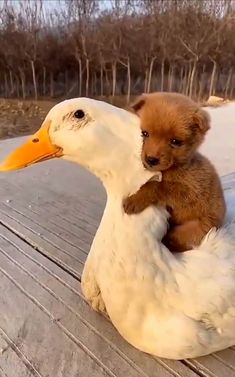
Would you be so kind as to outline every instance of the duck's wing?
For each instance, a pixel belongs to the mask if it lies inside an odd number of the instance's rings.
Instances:
[[[227,206],[227,211],[226,222],[234,222],[235,220],[235,172],[228,175],[222,177],[222,183]]]

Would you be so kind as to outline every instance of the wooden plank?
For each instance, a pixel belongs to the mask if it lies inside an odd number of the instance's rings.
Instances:
[[[88,353],[76,339],[69,333],[62,331],[58,321],[36,300],[34,296],[29,294],[25,288],[12,276],[5,263],[3,267],[1,262],[0,273],[1,285],[0,289],[1,293],[0,305],[4,318],[0,317],[0,326],[7,335],[9,339],[17,339],[19,333],[24,329],[24,333],[19,346],[22,353],[27,356],[33,366],[41,376],[82,376],[86,377],[90,375],[98,377],[103,376],[115,376],[90,353]],[[4,300],[2,299],[4,291],[8,293],[4,295]],[[12,365],[12,371],[17,366]]]
[[[1,212],[1,222],[15,233],[25,240],[37,250],[46,255],[53,260],[59,265],[65,269],[70,273],[80,278],[83,268],[83,264],[69,255],[65,250],[62,250],[56,247],[52,244],[41,238],[40,234],[35,233],[34,231],[24,226],[18,221],[12,218]]]
[[[32,213],[33,216],[30,217],[25,215],[25,211],[27,214],[27,209],[22,209],[23,213],[10,206],[0,203],[0,211],[7,216],[18,222],[26,228],[32,232],[37,235],[47,243],[66,253],[71,256],[71,258],[83,263],[85,262],[87,254],[80,248],[75,246],[75,243],[71,243],[72,236],[67,234],[58,228],[53,224],[49,223],[45,217],[43,217],[39,220],[40,217]],[[91,240],[91,236],[84,232],[82,232],[76,236],[84,239]]]
[[[21,340],[21,335],[19,332],[17,339],[15,340],[10,339],[6,333],[0,327],[0,342],[1,346],[0,353],[0,377],[2,371],[2,376],[17,377],[43,377],[38,371],[21,351],[19,347]]]
[[[218,359],[214,354],[208,356],[195,359],[187,361],[188,365],[190,365],[194,367],[199,371],[205,375],[207,376],[214,377],[230,377],[235,374],[234,369],[222,359]]]
[[[80,286],[78,283],[78,278],[74,277],[66,272],[66,271],[60,268],[51,260],[42,254],[39,253],[15,234],[11,232],[11,231],[0,224],[0,247],[7,243],[7,248],[11,248],[16,251],[15,256],[21,254],[28,259],[32,261],[44,271],[45,271],[57,281],[69,288],[75,295],[82,293],[79,290]]]
[[[85,346],[91,348],[93,345],[92,351],[100,359],[106,355],[115,369],[124,362],[128,364],[128,368],[136,370],[142,375],[149,376],[161,375],[162,376],[183,376],[192,377],[197,375],[179,362],[155,360],[148,356],[135,350],[130,346],[118,335],[113,327],[110,323],[90,309],[83,300],[79,291],[74,290],[78,283],[73,280],[71,285],[71,276],[69,285],[62,280],[67,275],[61,276],[65,273],[50,262],[50,268],[44,267],[42,263],[48,262],[46,259],[32,250],[28,244],[26,250],[22,241],[5,229],[1,229],[3,236],[0,242],[0,252],[16,266],[10,270],[16,274],[16,267],[24,271],[37,284],[47,292],[40,294],[40,289],[35,287],[31,281],[30,286],[30,292],[48,310],[48,304],[51,308],[51,300],[57,301],[56,312],[53,312],[53,305],[50,310],[54,316],[56,315],[62,325],[66,327],[73,335],[80,338],[83,336],[82,342]],[[57,270],[56,276],[51,269]],[[134,375],[129,370],[127,375]],[[10,237],[10,244],[6,241]],[[69,313],[65,312],[64,306]],[[10,267],[8,264],[8,272]]]
[[[49,222],[57,226],[59,223],[59,227],[70,232],[75,237],[81,230],[89,235],[93,238],[99,223],[100,218],[92,221],[92,223],[88,214],[80,211],[79,207],[74,213],[70,213],[71,211],[66,214],[60,211],[57,216],[49,216]],[[35,204],[30,207],[31,211],[41,216],[45,215],[45,213],[40,206]],[[52,203],[47,206],[49,211],[51,211]],[[14,208],[16,205],[14,202]]]
[[[215,357],[226,365],[228,366],[235,371],[235,351],[233,346],[232,348],[218,352],[214,354]]]
[[[88,199],[84,196],[85,194],[85,189],[83,195],[79,195],[79,199],[77,198],[75,199],[67,196],[62,200],[62,195],[47,189],[38,182],[37,185],[37,190],[39,195],[32,195],[33,187],[29,190],[25,185],[18,185],[15,188],[12,184],[7,190],[2,184],[0,187],[1,195],[2,197],[6,196],[6,189],[8,193],[8,199],[10,196],[10,201],[20,201],[25,200],[29,204],[34,204],[39,206],[45,211],[50,214],[71,215],[73,218],[81,220],[88,219],[87,223],[90,225],[96,226],[102,214],[104,206],[104,199],[100,202],[97,197],[94,203],[86,200]]]
[[[200,369],[203,373],[205,373],[209,376],[213,377],[217,376],[221,377],[225,377],[235,375],[235,351],[232,346],[232,348],[226,349],[222,351],[215,353],[206,357],[202,357],[197,359],[188,361],[190,365]]]
[[[48,194],[58,195],[59,194],[61,202],[63,202],[65,207],[69,203],[74,204],[84,201],[87,206],[96,204],[100,202],[104,203],[105,195],[104,190],[98,180],[93,176],[76,165],[71,164],[64,161],[48,161],[43,164],[39,164],[26,169],[11,173],[1,173],[0,177],[1,187],[5,187],[6,189],[4,197],[7,199],[11,199],[9,196],[10,194],[8,190],[12,187],[15,187],[16,192],[21,191],[21,188],[24,188],[24,192],[27,192],[29,201],[38,196],[40,196],[40,188],[43,187]],[[94,206],[94,213],[96,213],[96,209]]]
[[[67,203],[59,203],[59,197],[55,193],[52,198],[46,191],[37,203],[29,201],[30,194],[29,190],[19,190],[19,187],[12,189],[12,184],[8,191],[10,192],[9,196],[11,199],[9,203],[3,203],[16,210],[28,217],[31,221],[48,229],[52,235],[54,245],[61,238],[65,240],[69,244],[76,247],[73,251],[77,257],[77,247],[86,252],[87,253],[89,249],[89,246],[93,238],[99,221],[101,216],[103,206],[100,206],[98,219],[93,219],[92,225],[90,224],[89,209],[85,208],[81,207],[84,203],[80,205],[79,209],[74,210],[75,205],[69,207]],[[6,187],[0,186],[1,196],[3,196],[2,192],[6,191]],[[36,233],[42,233],[45,237],[45,232],[40,229]],[[66,219],[64,213],[66,212],[65,208],[69,214]],[[47,202],[45,205],[43,198],[46,197]],[[63,246],[68,252],[68,248],[64,245]],[[81,208],[83,209],[85,213],[81,213]],[[52,201],[56,199],[56,203]],[[69,213],[73,210],[73,214]],[[41,189],[40,188],[41,196],[42,194]],[[12,197],[14,193],[14,199]],[[92,214],[92,209],[90,211]]]
[[[87,336],[78,320],[72,324],[73,318],[67,313],[65,308],[44,289],[42,285],[36,283],[34,279],[24,271],[19,268],[3,255],[0,255],[1,265],[0,270],[1,286],[5,291],[14,292],[11,296],[4,296],[4,300],[0,299],[1,310],[4,314],[4,318],[0,320],[0,324],[1,328],[5,328],[4,332],[8,332],[8,336],[13,339],[17,338],[20,331],[24,333],[20,342],[20,347],[26,355],[27,354],[31,361],[37,368],[41,375],[58,376],[58,375],[79,376],[95,375],[98,376],[117,376],[121,374],[114,373],[85,346],[79,338],[79,334],[83,333],[83,337]],[[66,319],[70,327],[77,328],[77,337],[65,325]],[[102,354],[101,349],[97,347],[97,351],[105,358],[107,354]],[[138,372],[133,371],[130,376],[140,376]],[[12,319],[13,312],[18,321],[13,323]],[[94,343],[90,342],[90,348],[94,347]],[[114,364],[109,366],[113,369],[115,364],[115,360],[113,360]]]
[[[72,253],[74,253],[74,247],[76,251],[75,254],[77,257],[77,248],[82,252],[78,254],[82,259],[83,264],[89,251],[90,245],[92,241],[96,231],[97,225],[92,227],[90,233],[83,229],[85,228],[80,227],[76,224],[74,218],[72,221],[75,223],[69,222],[64,218],[62,218],[58,215],[54,215],[48,214],[37,205],[30,205],[30,209],[25,203],[21,201],[21,203],[15,202],[1,206],[6,210],[10,207],[10,211],[14,211],[20,215],[22,215],[32,222],[41,228],[41,232],[45,235],[49,233],[55,235],[54,239],[55,244],[61,240],[66,246],[71,244],[72,248]],[[84,223],[86,219],[79,221]],[[61,242],[59,246],[62,246]]]
[[[6,375],[6,374],[1,367],[0,365],[0,377],[10,377]]]
[[[75,224],[71,224],[75,217],[70,218],[70,222],[65,218],[56,217],[57,224],[55,224],[55,218],[52,212],[54,209],[60,214],[64,214],[65,202],[69,212],[71,208],[76,212],[73,199],[66,197],[64,203],[63,199],[63,195],[59,195],[55,192],[51,192],[49,183],[49,189],[47,187],[41,187],[41,177],[38,177],[38,183],[33,176],[34,185],[28,182],[32,180],[32,175],[27,175],[27,179],[14,182],[10,185],[6,185],[6,181],[0,186],[1,192],[7,192],[9,197],[11,198],[9,203],[1,204],[2,215],[0,219],[4,220],[6,225],[23,237],[35,247],[66,269],[76,276],[80,277],[83,263],[88,252],[96,229],[94,223],[98,224],[98,221],[93,219],[93,226],[89,225],[90,231],[88,234],[83,224],[89,224],[90,219],[84,222],[83,220],[89,211],[93,214],[93,210],[88,208],[83,208],[85,199],[81,196],[81,204],[79,201],[79,205],[84,211],[84,218],[78,210],[80,217]],[[32,196],[37,204],[34,205],[34,212],[30,210],[29,203]],[[40,197],[35,199],[35,186],[39,189]],[[43,205],[45,201],[49,202],[49,209]],[[6,210],[6,204],[12,208]],[[18,179],[22,174],[15,174]],[[99,209],[99,219],[101,214],[101,209]],[[38,210],[38,215],[33,213]],[[55,184],[56,188],[61,185]],[[14,212],[18,210],[19,214]]]

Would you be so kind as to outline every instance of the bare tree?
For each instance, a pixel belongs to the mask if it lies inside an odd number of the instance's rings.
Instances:
[[[0,4],[0,95],[7,97],[38,98],[49,96],[66,98],[78,95],[94,96],[98,95],[115,97],[124,95],[127,101],[135,94],[157,90],[178,91],[199,99],[215,94],[222,95],[228,98],[234,96],[235,64],[235,4],[233,0],[177,0],[171,1],[153,0],[112,0],[107,8],[99,0],[61,0],[54,6],[47,7],[47,0],[23,0],[16,2],[12,0],[2,0]]]

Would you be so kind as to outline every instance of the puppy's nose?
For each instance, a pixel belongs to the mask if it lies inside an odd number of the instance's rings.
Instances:
[[[160,159],[152,156],[146,156],[145,159],[146,162],[150,167],[158,165],[160,161]]]

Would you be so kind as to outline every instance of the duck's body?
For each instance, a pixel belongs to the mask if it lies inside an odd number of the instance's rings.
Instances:
[[[49,133],[52,144],[62,147],[64,158],[77,162],[90,170],[102,180],[107,192],[107,202],[104,214],[86,262],[82,278],[82,287],[86,298],[94,308],[102,311],[106,309],[111,320],[116,328],[127,341],[140,350],[159,356],[175,359],[187,358],[200,356],[235,345],[235,238],[233,225],[216,232],[212,230],[198,249],[174,256],[162,245],[161,240],[167,229],[167,212],[162,208],[149,207],[142,214],[130,216],[124,214],[122,203],[124,198],[135,191],[150,178],[152,173],[145,171],[141,163],[139,155],[141,145],[138,118],[131,114],[104,103],[87,99],[78,99],[63,102],[51,110],[45,120],[51,124]],[[83,122],[75,124],[69,117],[79,108],[83,110],[87,115]]]

